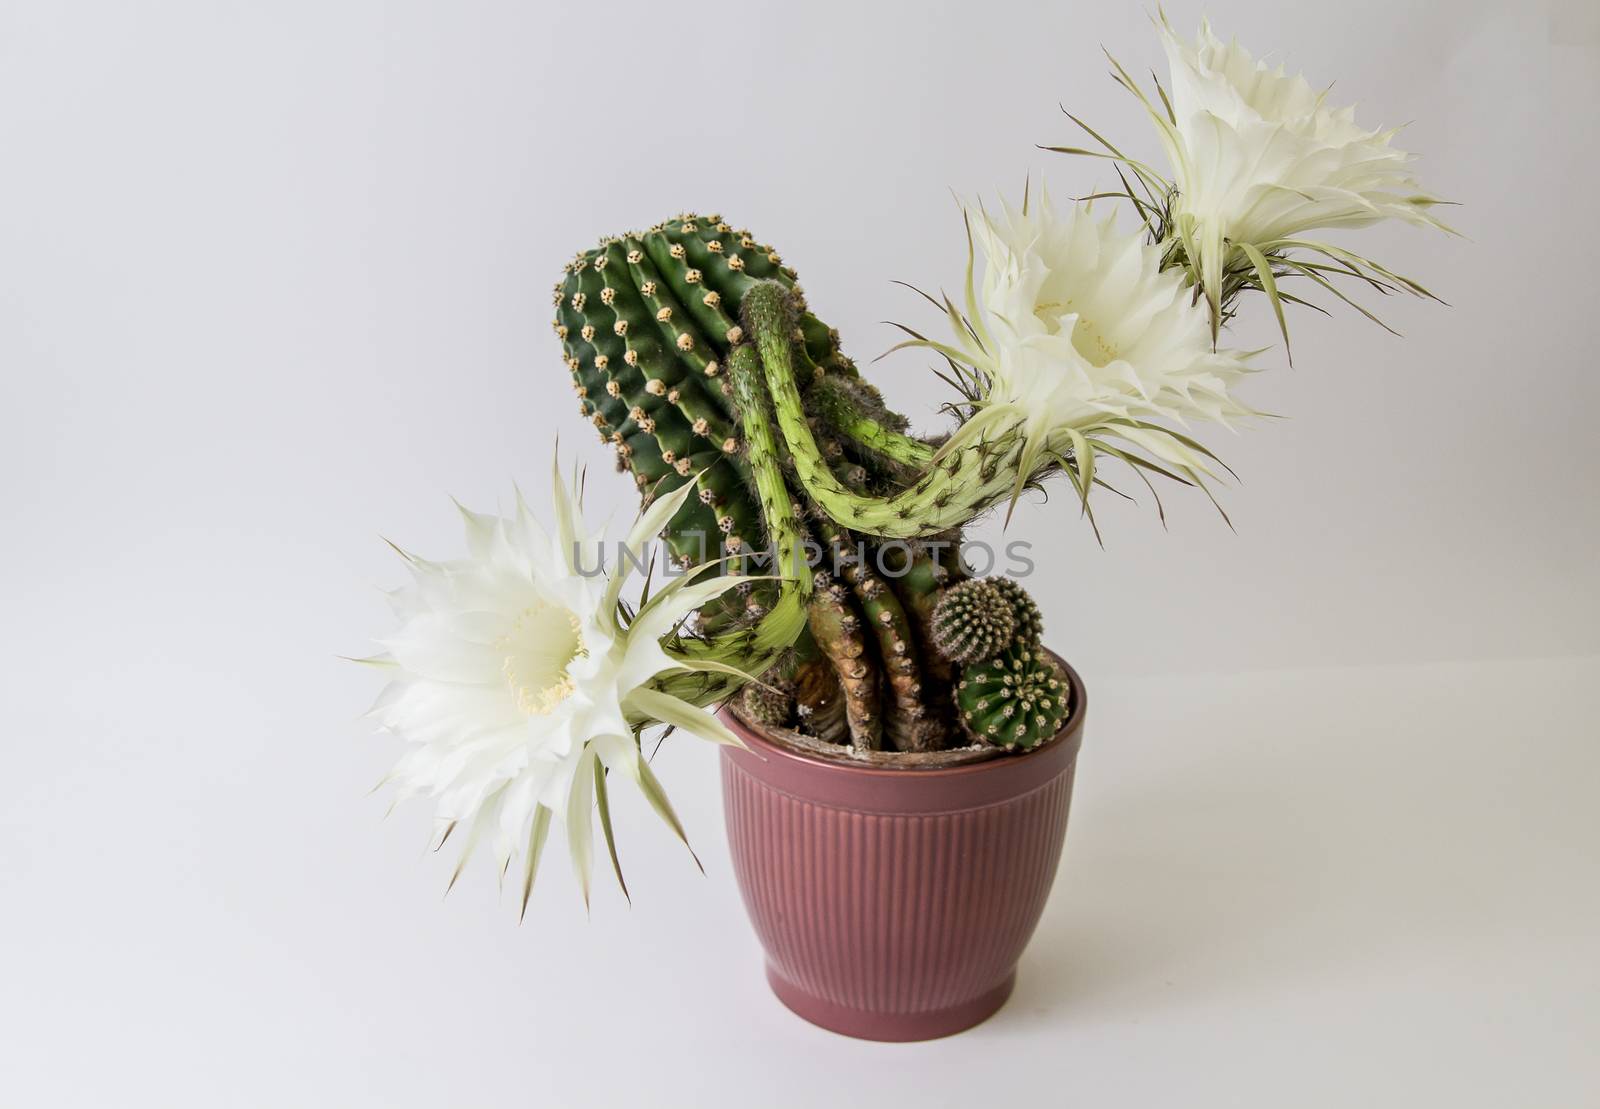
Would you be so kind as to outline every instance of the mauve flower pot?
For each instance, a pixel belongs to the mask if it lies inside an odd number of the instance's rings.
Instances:
[[[885,769],[807,753],[755,733],[728,712],[722,718],[750,745],[748,751],[724,747],[721,764],[726,822],[737,882],[766,956],[768,982],[783,1004],[813,1023],[848,1036],[885,1041],[925,1040],[953,1034],[978,1024],[1002,1007],[1013,987],[1017,963],[1042,914],[1061,854],[1086,706],[1081,679],[1063,664],[1072,686],[1072,712],[1062,733],[1031,752],[941,768]]]

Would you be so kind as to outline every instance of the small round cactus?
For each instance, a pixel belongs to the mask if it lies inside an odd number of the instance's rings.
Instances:
[[[785,683],[772,685],[757,681],[746,684],[741,690],[740,703],[745,714],[752,722],[771,727],[787,727],[794,717],[795,702],[792,692]]]
[[[956,699],[962,724],[975,739],[1011,750],[1032,748],[1057,734],[1068,713],[1069,684],[1053,660],[1038,646],[1017,644],[985,662],[967,667],[956,689]]]
[[[1015,639],[1019,644],[1036,647],[1041,643],[1043,628],[1042,614],[1038,606],[1020,584],[1009,578],[986,579],[1010,602],[1015,620]]]
[[[931,638],[936,649],[946,658],[956,663],[969,663],[992,657],[1005,648],[1015,637],[1017,630],[1015,606],[1008,593],[998,587],[998,579],[970,579],[948,588],[932,611]]]

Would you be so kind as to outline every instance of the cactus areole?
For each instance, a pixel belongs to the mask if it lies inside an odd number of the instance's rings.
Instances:
[[[795,272],[774,249],[714,215],[685,214],[638,233],[609,238],[573,259],[554,292],[555,324],[584,418],[615,451],[618,469],[632,475],[644,504],[689,482],[698,484],[661,535],[672,560],[684,567],[718,561],[718,571],[753,579],[703,606],[678,649],[730,669],[681,675],[673,692],[703,704],[730,699],[748,725],[796,733],[858,757],[874,751],[926,753],[986,746],[996,752],[1032,749],[1057,734],[1070,708],[1062,698],[1068,685],[1040,644],[1038,609],[1014,580],[971,578],[960,558],[960,526],[1013,494],[1021,446],[1007,435],[947,453],[911,434],[840,348],[837,333],[809,312]]]

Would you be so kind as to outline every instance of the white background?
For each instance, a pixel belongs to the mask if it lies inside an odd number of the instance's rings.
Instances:
[[[378,591],[402,574],[378,533],[437,558],[460,547],[448,494],[488,508],[519,479],[542,504],[553,444],[593,465],[591,512],[628,517],[631,492],[578,416],[548,323],[549,286],[576,248],[686,208],[716,208],[779,247],[800,270],[813,306],[863,363],[895,341],[882,319],[939,324],[894,278],[934,287],[958,282],[965,251],[952,193],[994,196],[1046,175],[1061,198],[1108,184],[1104,168],[1034,149],[1078,140],[1058,101],[1142,155],[1157,155],[1141,111],[1106,78],[1101,43],[1137,72],[1163,64],[1143,8],[1128,3],[651,4],[0,3],[0,479],[5,595],[0,671],[6,720],[0,792],[0,1103],[21,1105],[960,1104],[1003,1096],[1096,1104],[1580,1105],[1599,1089],[1600,909],[1592,692],[1600,681],[1593,190],[1600,40],[1588,5],[1213,2],[1216,27],[1359,103],[1364,123],[1412,121],[1400,138],[1466,238],[1384,227],[1362,235],[1366,252],[1431,284],[1451,305],[1385,302],[1397,340],[1350,313],[1294,319],[1297,362],[1253,381],[1248,400],[1289,418],[1209,438],[1244,480],[1223,494],[1237,535],[1200,498],[1168,497],[1168,518],[1103,499],[1101,549],[1064,492],[1019,511],[1007,536],[1034,542],[1050,642],[1085,673],[1094,703],[1063,874],[1008,1009],[964,1038],[908,1048],[854,1044],[802,1025],[768,997],[722,847],[713,753],[669,743],[662,768],[709,870],[704,880],[627,800],[619,819],[636,907],[606,889],[586,924],[569,876],[551,866],[523,928],[484,867],[441,903],[447,860],[417,861],[429,815],[362,795],[397,752],[358,720],[376,685],[345,662],[389,626]],[[913,353],[870,367],[895,404],[931,430],[942,387]],[[1260,310],[1239,341],[1272,340]],[[1192,29],[1200,9],[1174,2],[1173,21]]]

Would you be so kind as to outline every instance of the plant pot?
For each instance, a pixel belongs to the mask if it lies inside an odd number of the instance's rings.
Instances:
[[[859,1038],[889,1041],[925,1040],[953,1034],[978,1024],[1002,1007],[1013,987],[1017,963],[1040,918],[1060,859],[1086,706],[1085,692],[1078,674],[1062,664],[1072,686],[1072,709],[1066,725],[1052,740],[1029,752],[940,767],[885,768],[813,753],[752,729],[726,711],[723,718],[750,747],[722,749],[722,777],[726,823],[737,882],[766,957],[768,981],[780,1000],[801,1017],[830,1030]]]

